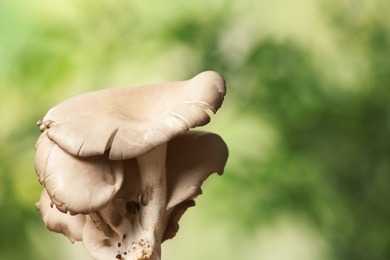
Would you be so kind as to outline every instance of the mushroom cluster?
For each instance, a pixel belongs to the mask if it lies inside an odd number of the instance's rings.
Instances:
[[[36,145],[35,168],[40,181],[44,186],[37,207],[47,228],[52,231],[62,233],[72,241],[81,241],[93,259],[104,260],[114,259],[157,260],[161,258],[161,243],[175,236],[179,228],[178,222],[187,208],[195,205],[194,198],[201,193],[201,184],[212,173],[222,174],[228,155],[227,146],[219,136],[210,132],[190,130],[192,128],[205,125],[210,121],[209,111],[214,113],[221,107],[226,91],[224,79],[216,72],[208,71],[199,74],[190,80],[126,88],[107,89],[83,94],[69,99],[52,108],[38,123],[41,133]]]

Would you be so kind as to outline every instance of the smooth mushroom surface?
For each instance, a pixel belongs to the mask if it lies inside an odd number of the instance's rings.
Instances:
[[[211,173],[222,174],[228,157],[228,148],[220,136],[209,132],[189,130],[207,124],[210,120],[209,111],[215,114],[222,104],[226,91],[224,79],[216,72],[208,71],[199,74],[190,80],[134,87],[107,89],[84,94],[68,99],[53,108],[37,123],[42,133],[36,144],[35,168],[40,181],[44,186],[40,201],[36,205],[47,228],[52,231],[62,233],[72,241],[81,241],[93,259],[103,260],[112,259],[161,259],[161,243],[175,236],[179,228],[178,222],[188,207],[195,206],[194,198],[201,193],[201,185]]]

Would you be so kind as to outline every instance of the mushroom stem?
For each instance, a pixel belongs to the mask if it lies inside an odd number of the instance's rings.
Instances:
[[[141,188],[139,200],[140,200],[140,223],[143,229],[147,232],[150,245],[155,252],[160,256],[161,250],[161,242],[164,230],[164,218],[166,206],[167,187],[166,186],[166,153],[167,145],[163,143],[147,153],[137,157],[137,161],[141,176]]]

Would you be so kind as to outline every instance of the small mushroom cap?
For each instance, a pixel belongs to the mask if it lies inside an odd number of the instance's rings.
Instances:
[[[41,194],[40,200],[36,206],[40,213],[45,226],[50,230],[59,233],[61,233],[68,237],[71,242],[78,241],[82,241],[82,232],[87,218],[83,215],[72,215],[60,212],[56,208],[52,203],[49,196],[44,189]]]
[[[207,110],[216,112],[222,104],[226,91],[224,79],[217,73],[210,70],[199,74],[190,80],[128,88],[109,89],[83,94],[67,100],[52,108],[39,123],[40,128],[46,131],[49,138],[67,152],[75,156],[87,157],[104,154],[109,149],[109,159],[118,160],[133,158],[148,151],[157,146],[195,127],[207,124],[210,120]]]
[[[213,133],[202,131],[190,131],[185,134],[177,137],[168,143],[167,156],[167,182],[168,198],[167,211],[173,210],[169,218],[165,233],[163,237],[163,241],[167,239],[173,238],[176,234],[179,228],[178,222],[187,209],[195,205],[194,199],[202,193],[201,186],[206,179],[214,172],[222,175],[228,156],[228,149],[221,137]]]
[[[211,174],[215,172],[222,175],[228,156],[228,149],[225,143],[219,135],[204,131],[189,131],[189,132],[172,140],[168,145],[166,166],[167,170],[168,203],[167,208],[168,210],[187,199],[194,198],[201,193],[201,186],[204,180]]]
[[[107,155],[103,155],[86,158],[79,158],[64,152],[61,148],[46,137],[46,133],[43,133],[36,144],[35,168],[40,180],[44,185],[51,199],[56,205],[58,209],[63,212],[71,211],[73,213],[87,213],[95,211],[105,206],[109,203],[120,188],[123,181],[123,167],[121,161],[116,161],[108,160]]]

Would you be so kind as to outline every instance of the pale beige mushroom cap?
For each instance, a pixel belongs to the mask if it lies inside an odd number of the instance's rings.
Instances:
[[[187,208],[195,205],[194,199],[202,193],[201,187],[204,181],[213,173],[222,174],[228,158],[228,149],[225,143],[220,136],[209,132],[199,131],[190,131],[187,133],[177,137],[168,143],[167,158],[166,164],[167,166],[167,177],[168,197],[167,210],[172,210],[163,239],[164,240],[174,237],[179,228],[178,222]]]
[[[41,135],[36,145],[35,169],[39,177],[40,182],[44,184],[51,201],[55,203],[58,210],[65,212],[70,211],[76,213],[87,213],[95,211],[106,206],[112,199],[122,185],[123,179],[123,170],[122,161],[116,161],[108,160],[107,156],[102,155],[85,158],[76,157],[65,152],[57,145],[47,138],[45,131]]]
[[[40,122],[40,128],[46,131],[49,138],[68,153],[77,156],[85,157],[104,154],[109,149],[109,159],[118,160],[133,158],[150,150],[160,144],[167,142],[175,136],[183,133],[194,127],[206,125],[210,120],[208,111],[216,112],[222,104],[226,91],[224,79],[216,72],[208,71],[199,74],[190,80],[128,88],[114,89],[108,89],[84,94],[67,100],[52,108]]]

